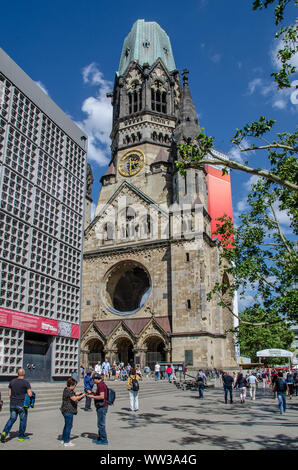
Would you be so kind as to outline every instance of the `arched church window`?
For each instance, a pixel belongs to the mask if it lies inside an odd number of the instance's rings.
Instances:
[[[113,240],[114,238],[114,225],[111,223],[107,222],[104,227],[105,239],[106,240]]]
[[[149,233],[150,235],[152,225],[151,216],[148,214],[144,219],[144,233],[148,235]]]
[[[129,114],[135,113],[142,110],[142,90],[140,89],[136,89],[133,91],[128,93],[129,107]]]
[[[156,89],[151,88],[151,106],[152,110],[166,114],[167,113],[167,109],[166,92],[164,91],[160,91],[158,88]]]

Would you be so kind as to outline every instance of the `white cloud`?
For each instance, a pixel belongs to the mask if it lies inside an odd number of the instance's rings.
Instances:
[[[40,81],[35,81],[36,85],[47,95],[49,96],[49,93],[47,89],[44,84]]]
[[[284,48],[284,44],[281,38],[276,42],[275,40],[269,52],[269,54],[271,58],[272,64],[277,68],[275,69],[280,69],[282,65],[280,59],[277,57],[278,51]],[[289,62],[290,64],[298,69],[298,52],[296,52]],[[293,48],[297,48],[297,46],[293,44]]]
[[[260,177],[256,175],[252,175],[244,184],[244,186],[249,192],[251,189],[252,185],[256,184],[261,178]]]
[[[247,94],[251,95],[258,92],[267,99],[267,103],[271,105],[274,109],[285,110],[290,106],[292,111],[297,111],[297,106],[296,108],[291,105],[291,95],[293,92],[293,90],[288,88],[282,89],[278,89],[277,85],[274,81],[270,83],[259,77],[255,78],[248,83],[248,89]]]
[[[98,165],[103,166],[107,165],[110,159],[109,154],[110,138],[109,138],[112,126],[112,109],[111,100],[106,97],[106,93],[111,91],[113,84],[109,81],[104,79],[104,76],[95,63],[91,63],[83,69],[82,73],[84,83],[99,87],[96,96],[91,96],[84,100],[82,107],[82,111],[86,114],[86,118],[82,121],[77,123],[86,133],[88,136],[88,159],[95,161]]]
[[[252,95],[253,93],[258,92],[263,96],[267,98],[267,103],[271,105],[274,108],[280,110],[289,110],[297,113],[298,107],[292,105],[294,104],[292,94],[293,96],[293,89],[286,88],[282,89],[279,89],[276,82],[272,81],[270,82],[259,77],[257,77],[248,82],[248,95]],[[273,43],[269,53],[272,65],[278,71],[281,67],[281,63],[277,56],[278,51],[284,47],[281,39],[278,41]],[[298,71],[298,52],[292,58],[290,62]],[[254,72],[259,74],[261,70],[257,72],[256,68]]]
[[[237,145],[233,145],[229,151],[228,154],[231,160],[234,160],[240,163],[244,163],[243,154],[240,149]],[[250,147],[250,145],[248,141],[244,138],[241,143],[241,148],[242,148],[246,149]],[[249,156],[252,153],[254,153],[254,151],[247,151],[249,152],[245,152],[245,158]]]
[[[250,95],[254,93],[257,87],[260,87],[262,84],[262,79],[260,78],[256,78],[252,80],[251,80],[248,85],[248,94]]]

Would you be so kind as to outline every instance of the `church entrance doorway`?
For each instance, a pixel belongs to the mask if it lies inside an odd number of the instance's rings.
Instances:
[[[146,359],[146,365],[149,366],[152,371],[154,371],[154,367],[157,361],[158,362],[166,362],[165,344],[163,340],[161,338],[157,337],[152,337],[147,340],[146,344],[147,348]]]
[[[117,342],[117,352],[118,362],[122,362],[125,366],[128,364],[133,365],[134,363],[134,356],[133,347],[134,349],[132,342],[127,338],[120,338]]]
[[[88,356],[88,367],[94,367],[98,362],[102,363],[104,360],[104,353],[103,351],[104,347],[103,343],[99,340],[95,338],[93,339],[92,339],[87,343],[87,347],[89,351]]]

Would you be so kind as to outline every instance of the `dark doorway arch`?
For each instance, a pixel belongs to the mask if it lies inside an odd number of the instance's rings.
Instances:
[[[87,346],[89,352],[88,353],[88,367],[93,367],[99,362],[103,363],[104,357],[104,350],[103,352],[104,347],[103,342],[96,338],[92,338],[94,339],[89,340],[86,346]]]
[[[163,339],[158,336],[151,336],[146,340],[145,344],[147,348],[146,357],[146,365],[148,365],[152,371],[153,369],[154,371],[154,367],[156,363],[157,362],[165,362],[166,358],[165,345]]]
[[[119,338],[116,343],[117,355],[118,362],[122,362],[125,366],[128,364],[133,365],[134,363],[134,354],[133,350],[134,348],[133,344],[129,338],[123,337],[124,338]]]

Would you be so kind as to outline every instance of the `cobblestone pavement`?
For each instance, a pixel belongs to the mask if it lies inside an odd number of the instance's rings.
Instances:
[[[79,402],[79,413],[74,419],[71,440],[76,445],[72,448],[64,448],[60,442],[64,421],[59,409],[60,401],[56,404],[58,408],[45,411],[29,410],[27,433],[29,441],[21,442],[17,440],[18,423],[15,423],[7,442],[1,445],[0,450],[60,450],[64,452],[73,452],[77,450],[98,451],[100,447],[103,451],[122,450],[185,450],[298,450],[297,435],[298,397],[294,396],[292,400],[287,399],[288,408],[286,414],[280,415],[276,399],[272,398],[271,390],[258,390],[256,400],[252,402],[249,398],[245,404],[240,404],[238,392],[235,393],[234,404],[225,404],[222,388],[206,389],[204,399],[199,399],[197,391],[179,390],[173,385],[166,394],[162,384],[156,383],[150,395],[140,392],[140,409],[137,413],[129,411],[129,398],[124,393],[109,410],[107,416],[107,430],[109,446],[98,446],[91,441],[97,437],[97,422],[95,409],[92,404],[92,412],[83,412],[83,402]],[[0,426],[1,432],[9,416],[0,414]],[[121,384],[124,390],[126,384]]]

